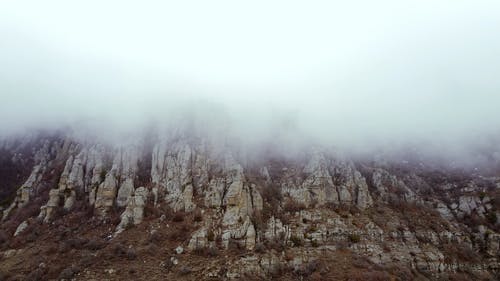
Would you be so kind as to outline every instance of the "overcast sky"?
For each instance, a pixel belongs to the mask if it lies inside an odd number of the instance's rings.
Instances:
[[[321,142],[343,145],[380,142],[424,140],[438,142],[477,140],[477,136],[498,133],[500,126],[500,2],[475,0],[402,1],[258,1],[1,1],[0,11],[0,136],[28,128],[68,125],[104,129],[135,129],[152,120],[164,122],[183,116],[180,112],[188,112],[209,125],[223,123],[234,132],[258,141],[271,137],[289,138],[296,134]]]

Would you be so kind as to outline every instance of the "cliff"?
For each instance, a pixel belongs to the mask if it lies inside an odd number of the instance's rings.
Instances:
[[[68,137],[64,135],[39,135],[2,142],[2,217],[0,238],[1,248],[0,280],[125,280],[155,280],[169,278],[184,280],[269,280],[426,280],[496,280],[499,276],[500,234],[500,173],[435,166],[412,159],[399,160],[350,157],[321,147],[310,147],[298,153],[260,153],[255,157],[233,146],[216,144],[207,139],[176,135],[114,145]]]

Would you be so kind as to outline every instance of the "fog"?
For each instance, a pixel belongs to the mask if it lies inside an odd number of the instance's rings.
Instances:
[[[500,127],[500,5],[498,1],[447,0],[426,1],[140,1],[3,1],[0,10],[0,137],[41,128],[47,129],[64,128],[116,137],[134,135],[152,124],[170,129],[191,124],[190,128],[255,145],[270,143],[307,143],[368,151],[398,145],[415,145],[446,153],[469,151],[486,144],[498,148]]]

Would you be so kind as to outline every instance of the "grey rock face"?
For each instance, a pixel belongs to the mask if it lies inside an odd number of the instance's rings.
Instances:
[[[18,236],[21,233],[28,227],[28,225],[27,221],[23,221],[16,229],[15,234],[14,232],[14,237]]]
[[[125,211],[121,215],[121,220],[119,225],[118,225],[115,233],[118,234],[124,231],[128,227],[132,225],[137,225],[141,223],[144,217],[144,208],[146,204],[149,193],[147,189],[143,187],[138,187],[134,192],[134,194],[129,197]]]
[[[39,218],[49,224],[59,207],[70,213],[78,203],[90,204],[94,209],[96,217],[106,218],[112,209],[122,212],[115,236],[144,221],[145,213],[149,208],[169,206],[168,212],[186,212],[187,218],[201,213],[202,219],[192,220],[187,238],[181,247],[188,252],[212,247],[229,248],[235,244],[250,253],[233,264],[241,267],[229,266],[226,276],[241,277],[249,270],[264,278],[269,274],[284,266],[300,270],[309,262],[320,256],[343,247],[378,264],[394,263],[427,272],[453,272],[459,270],[487,271],[487,267],[498,268],[500,235],[494,230],[499,215],[495,200],[495,181],[491,188],[477,184],[446,181],[436,184],[433,178],[427,179],[425,174],[396,171],[386,164],[361,163],[317,149],[297,160],[275,160],[249,161],[237,149],[229,148],[215,151],[207,141],[166,138],[147,148],[137,144],[106,147],[98,144],[70,142],[47,145],[40,150],[38,160],[26,182],[20,187],[16,198],[2,216],[6,219],[12,210],[25,206],[31,202],[44,178],[59,165],[58,183],[45,189],[48,200],[41,208]],[[444,246],[454,243],[484,258],[489,262],[465,264],[451,259]],[[158,228],[167,227],[169,217],[166,212],[163,216],[152,223]],[[264,253],[258,251],[259,247],[271,243],[281,246]],[[477,227],[469,227],[463,222],[465,218],[478,220]],[[16,231],[17,236],[28,226],[25,220]],[[279,247],[286,247],[286,258]],[[427,211],[418,213],[419,208],[423,208]],[[412,216],[413,212],[423,217]],[[54,152],[50,147],[58,147]],[[154,204],[147,199],[154,199]]]

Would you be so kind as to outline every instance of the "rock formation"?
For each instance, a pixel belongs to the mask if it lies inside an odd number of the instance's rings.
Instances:
[[[415,166],[413,170],[403,170],[384,162],[355,160],[339,156],[317,148],[308,150],[303,158],[288,160],[263,159],[249,162],[236,148],[214,149],[215,145],[203,139],[181,136],[162,138],[148,147],[140,142],[125,145],[109,146],[70,138],[45,141],[34,154],[35,162],[29,175],[3,213],[4,222],[31,204],[39,196],[44,199],[38,218],[49,230],[53,223],[82,210],[93,210],[91,221],[107,224],[109,218],[119,213],[119,223],[109,226],[113,230],[108,240],[118,239],[138,226],[144,226],[145,235],[178,229],[186,232],[177,238],[175,247],[182,247],[182,255],[218,250],[230,253],[236,248],[247,254],[232,257],[233,262],[225,270],[224,279],[237,279],[249,274],[265,278],[287,268],[300,273],[310,264],[326,255],[335,255],[344,251],[363,257],[373,264],[391,264],[421,273],[431,279],[445,278],[451,274],[467,271],[473,276],[498,276],[500,251],[499,198],[500,175],[486,177],[469,174],[467,179],[456,180],[450,175],[436,176],[436,171]],[[31,218],[23,218],[10,235],[22,238],[29,223],[31,230]],[[187,224],[182,227],[168,219],[176,214],[183,216],[178,220]],[[220,268],[206,268],[206,276],[218,276]],[[150,210],[160,213],[161,217],[154,217]],[[48,187],[49,178],[56,184]]]

